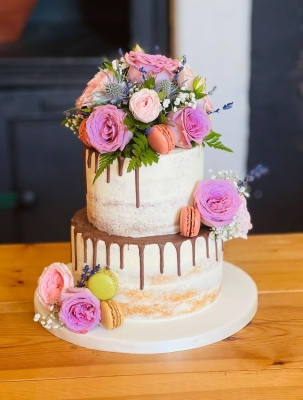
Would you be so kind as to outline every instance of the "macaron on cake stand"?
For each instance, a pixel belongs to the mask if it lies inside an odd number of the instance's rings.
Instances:
[[[125,318],[124,324],[117,329],[106,329],[100,325],[85,334],[74,333],[65,328],[61,329],[49,328],[49,332],[61,339],[79,346],[102,351],[138,354],[147,354],[166,353],[192,349],[218,342],[234,334],[246,326],[252,319],[257,311],[258,299],[257,288],[252,278],[239,268],[227,262],[223,262],[223,275],[221,292],[217,299],[209,306],[198,312],[182,317],[161,320],[139,321]],[[40,303],[36,291],[34,300],[35,312],[45,316],[50,312]]]

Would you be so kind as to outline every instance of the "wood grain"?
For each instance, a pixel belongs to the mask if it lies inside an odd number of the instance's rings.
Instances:
[[[303,399],[303,234],[252,236],[246,241],[235,240],[225,245],[226,259],[246,270],[257,282],[260,291],[258,312],[252,322],[240,332],[218,343],[190,351],[155,355],[133,355],[102,352],[81,348],[58,339],[47,332],[38,324],[33,322],[33,306],[32,301],[37,279],[44,267],[54,261],[69,262],[69,244],[51,244],[0,246],[0,269],[2,278],[0,282],[0,399],[37,399],[42,400],[71,399],[75,400],[102,399],[147,400],[236,399]]]

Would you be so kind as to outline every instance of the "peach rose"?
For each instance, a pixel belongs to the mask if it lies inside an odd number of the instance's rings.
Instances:
[[[189,90],[193,90],[193,82],[194,80],[197,76],[193,71],[190,66],[186,63],[184,66],[184,68],[179,74],[177,81],[179,86],[185,86],[185,88]],[[205,82],[201,82],[202,84]]]
[[[183,70],[179,73],[179,76],[177,81],[179,86],[184,86],[188,90],[193,90],[193,82],[194,80],[197,76],[193,71],[190,66],[186,63]],[[211,101],[209,96],[208,95],[203,98],[202,98],[201,102],[203,109],[207,112],[212,112],[214,111],[214,107]],[[206,86],[206,82],[205,78],[201,77],[197,87],[204,85],[204,91],[203,93],[207,94]]]
[[[247,239],[247,234],[248,232],[252,227],[250,216],[250,215],[247,209],[247,205],[246,198],[242,196],[241,197],[241,204],[238,211],[235,215],[240,222],[239,227],[239,231],[237,235],[234,237],[240,237],[244,239]]]
[[[52,305],[59,301],[62,292],[69,288],[74,287],[74,280],[72,275],[70,271],[66,265],[62,263],[56,262],[45,268],[42,274],[38,280],[38,297],[40,302],[44,307],[48,308]]]
[[[159,115],[161,106],[160,101],[158,95],[156,91],[145,88],[139,91],[134,93],[130,100],[129,104],[129,108],[135,118],[140,121],[146,123],[150,122],[156,119]]]
[[[91,106],[91,105],[94,100],[94,92],[99,91],[104,91],[105,93],[105,82],[109,82],[109,77],[113,76],[112,72],[106,69],[106,70],[98,72],[94,77],[93,79],[89,81],[81,96],[76,100],[76,108],[80,108],[86,106]]]

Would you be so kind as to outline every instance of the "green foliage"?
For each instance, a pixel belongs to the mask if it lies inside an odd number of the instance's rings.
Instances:
[[[144,132],[147,128],[153,124],[153,122],[149,123],[144,123],[133,118],[132,114],[131,113],[128,109],[124,109],[123,107],[123,112],[124,110],[127,114],[127,115],[124,119],[124,123],[130,131],[134,133],[138,130],[140,130]]]
[[[198,76],[194,79],[193,84],[193,91],[195,95],[196,100],[199,100],[208,95],[206,94],[208,93],[204,93],[205,89],[205,82],[203,83],[201,82],[202,78]]]
[[[220,140],[220,138],[222,135],[217,133],[213,131],[210,131],[210,132],[204,139],[202,143],[204,148],[206,143],[209,147],[211,147],[217,149],[218,149],[229,152],[233,152],[234,151],[224,145]]]
[[[109,61],[105,61],[102,63],[102,67],[104,68],[100,68],[100,70],[107,69],[112,72],[115,76],[117,79],[118,77],[118,72],[113,68],[112,64]]]
[[[142,85],[141,88],[154,89],[155,85],[155,78],[153,77],[151,77],[145,81]]]
[[[131,172],[133,170],[142,166],[152,165],[154,162],[157,163],[159,159],[159,155],[150,147],[147,139],[145,135],[136,131],[132,140],[132,144],[127,148],[127,145],[124,151],[124,155],[129,154],[131,159],[128,167],[127,172]],[[130,150],[131,147],[131,152]]]
[[[158,92],[158,96],[161,102],[163,100],[167,97],[167,92],[163,91],[159,91],[161,92]]]
[[[101,154],[100,153],[99,160],[99,167],[97,172],[94,178],[93,182],[94,184],[97,179],[104,171],[109,165],[113,164],[114,160],[121,156],[121,151],[115,151],[117,152],[112,152]]]
[[[194,141],[190,141],[192,148],[194,148],[198,146],[198,144]]]

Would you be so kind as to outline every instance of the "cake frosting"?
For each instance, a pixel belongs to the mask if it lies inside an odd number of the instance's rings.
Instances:
[[[99,264],[108,268],[117,275],[119,282],[119,289],[115,299],[123,305],[126,317],[141,319],[152,319],[174,317],[196,311],[209,304],[216,299],[220,292],[222,273],[223,250],[222,243],[209,238],[209,229],[201,229],[197,237],[189,238],[176,234],[135,238],[115,236],[102,232],[92,226],[87,219],[86,209],[82,209],[76,213],[72,220],[72,250],[73,274],[76,281],[80,278],[84,264],[92,266]]]
[[[180,231],[179,222],[179,216],[181,208],[188,205],[193,205],[193,194],[198,182],[203,179],[204,157],[203,147],[199,146],[191,149],[176,148],[167,155],[160,155],[158,163],[150,167],[143,166],[137,170],[127,173],[129,159],[118,159],[93,183],[94,177],[97,171],[99,152],[85,148],[86,192],[87,212],[88,220],[101,231],[106,232],[111,235],[138,237],[176,233]]]

